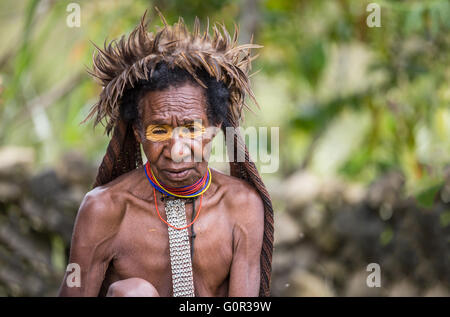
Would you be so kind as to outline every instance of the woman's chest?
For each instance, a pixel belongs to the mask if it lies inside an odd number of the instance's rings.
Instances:
[[[172,249],[169,240],[168,226],[158,218],[152,217],[140,218],[136,217],[124,220],[115,243],[115,255],[111,268],[116,276],[120,279],[124,279],[132,277],[139,277],[145,279],[154,285],[162,295],[171,291],[172,284],[171,255],[176,249],[177,241],[172,241]],[[227,280],[233,256],[232,237],[232,232],[222,220],[222,226],[218,225],[221,219],[214,219],[214,214],[205,212],[188,230],[189,253],[192,257],[194,285],[198,291],[202,290],[207,293],[214,293]],[[192,239],[192,228],[195,234]]]

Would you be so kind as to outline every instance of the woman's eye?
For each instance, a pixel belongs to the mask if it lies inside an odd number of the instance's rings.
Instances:
[[[150,125],[147,127],[146,138],[151,141],[156,142],[164,141],[171,137],[172,132],[172,128],[170,126],[166,125]]]
[[[188,125],[187,127],[190,133],[198,133],[203,131],[203,129],[201,125],[197,124],[191,124],[193,125]]]

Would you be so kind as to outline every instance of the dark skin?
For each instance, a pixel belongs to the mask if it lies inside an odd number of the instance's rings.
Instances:
[[[155,202],[162,216],[166,220],[161,194],[156,191],[156,202],[152,188],[145,175],[143,166],[117,178],[108,184],[95,188],[86,195],[79,209],[73,234],[69,263],[78,263],[81,268],[81,287],[67,287],[67,273],[60,288],[60,296],[172,296],[172,288],[167,225],[157,216]],[[195,234],[193,268],[195,296],[258,296],[260,280],[260,256],[262,244],[264,221],[262,200],[254,188],[244,181],[212,169],[212,182],[210,188],[204,193],[200,214],[195,224]],[[134,127],[135,134],[140,143],[156,177],[166,185],[177,187],[192,184],[206,173],[208,163],[203,159],[199,163],[193,160],[195,150],[204,149],[214,135],[192,142],[184,142],[179,138],[172,138],[166,141],[154,142],[146,139],[146,127],[152,124],[164,124],[178,127],[192,120],[200,119],[206,126],[210,126],[206,111],[206,99],[203,87],[187,83],[177,87],[171,87],[162,91],[148,92],[140,101],[140,123]],[[191,162],[174,162],[171,152],[183,157],[191,156]],[[189,223],[192,216],[192,203],[186,203],[186,215]],[[200,197],[195,204],[198,213]]]

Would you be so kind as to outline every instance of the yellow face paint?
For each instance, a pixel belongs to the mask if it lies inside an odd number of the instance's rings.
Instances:
[[[151,141],[156,142],[166,141],[167,140],[171,138],[173,130],[171,126],[167,125],[154,125],[152,124],[147,127],[146,132],[146,138]]]
[[[146,133],[146,138],[153,142],[160,142],[169,140],[173,135],[174,129],[180,137],[185,138],[193,139],[197,138],[201,136],[206,132],[206,128],[199,122],[194,122],[189,124],[181,126],[175,129],[169,125],[156,125],[152,124],[147,126]]]
[[[205,127],[199,122],[193,122],[193,123],[183,126],[182,133],[182,137],[186,138],[190,138],[193,139],[202,136],[206,131]]]

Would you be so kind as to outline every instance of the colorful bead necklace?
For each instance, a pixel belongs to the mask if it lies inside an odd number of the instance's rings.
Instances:
[[[153,188],[156,211],[160,219],[169,226],[177,230],[185,229],[193,225],[199,216],[202,204],[203,193],[208,189],[211,183],[211,173],[209,168],[207,169],[207,173],[200,179],[196,182],[194,184],[181,187],[172,187],[164,185],[156,179],[150,166],[149,162],[147,162],[144,169],[146,176]],[[156,194],[156,190],[165,195],[181,198],[194,198],[200,195],[200,200],[199,209],[197,214],[191,223],[186,226],[179,228],[172,225],[167,221],[161,217],[158,207],[157,202]],[[192,211],[195,213],[195,210]]]
[[[209,168],[207,168],[207,172],[203,177],[193,184],[181,187],[171,187],[163,184],[156,179],[150,166],[149,161],[145,165],[145,173],[149,181],[153,187],[161,193],[165,195],[181,198],[193,198],[203,194],[209,187],[211,183],[211,173]]]

